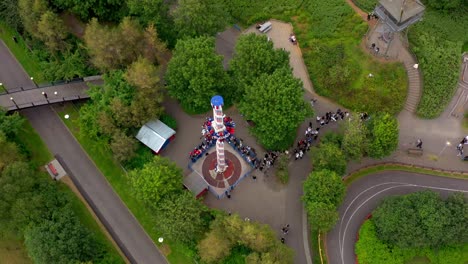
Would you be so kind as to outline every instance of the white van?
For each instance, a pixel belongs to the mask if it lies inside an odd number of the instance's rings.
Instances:
[[[260,26],[259,31],[263,33],[267,33],[270,29],[271,31],[272,25],[272,23],[268,21],[264,23]]]

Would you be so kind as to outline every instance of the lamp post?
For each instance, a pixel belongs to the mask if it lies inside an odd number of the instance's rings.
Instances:
[[[56,91],[54,91],[54,95],[57,96],[58,94],[58,92]]]
[[[445,145],[441,151],[440,151],[438,155],[440,158],[440,156],[443,152],[448,146],[451,146],[451,142],[447,141],[446,141]]]
[[[33,82],[36,87],[37,87],[36,83],[34,82],[34,78],[32,77],[30,77],[31,81]]]
[[[19,108],[16,102],[13,97],[10,97],[10,99],[14,104],[16,107],[16,108],[20,109]]]

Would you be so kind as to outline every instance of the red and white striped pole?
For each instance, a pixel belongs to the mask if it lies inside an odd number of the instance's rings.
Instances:
[[[222,110],[223,102],[223,98],[218,95],[211,98],[211,103],[213,111],[213,127],[215,132],[217,136],[216,146],[217,160],[217,166],[216,170],[219,174],[226,170],[227,166],[225,159],[224,146],[224,139],[225,133],[224,135],[226,129],[224,123],[224,115]]]

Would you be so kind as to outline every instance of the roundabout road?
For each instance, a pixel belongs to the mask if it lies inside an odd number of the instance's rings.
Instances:
[[[445,196],[453,192],[463,192],[468,198],[468,181],[464,180],[441,177],[412,173],[397,171],[386,171],[364,177],[351,184],[347,189],[347,193],[344,201],[339,210],[340,218],[335,227],[327,236],[327,251],[330,264],[355,264],[354,248],[358,232],[361,225],[369,214],[373,211],[384,197],[394,195],[401,195],[428,189],[435,191]]]

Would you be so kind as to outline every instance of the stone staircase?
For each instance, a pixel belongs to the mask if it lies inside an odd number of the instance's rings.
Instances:
[[[422,85],[421,74],[419,70],[413,67],[416,62],[413,58],[409,59],[405,59],[403,63],[408,75],[408,92],[405,104],[404,109],[411,113],[415,113],[422,93]]]

